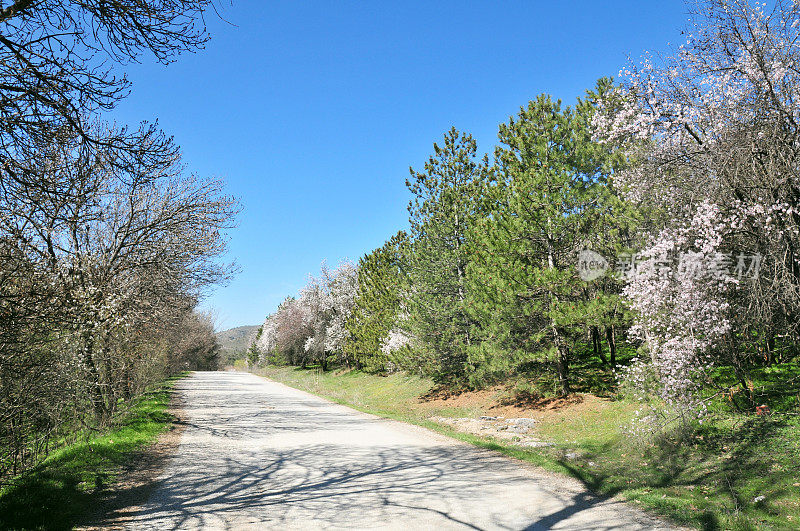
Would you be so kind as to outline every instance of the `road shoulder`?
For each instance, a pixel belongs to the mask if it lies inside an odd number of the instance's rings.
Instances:
[[[115,482],[110,485],[98,496],[96,508],[83,524],[75,528],[88,531],[124,529],[132,517],[144,506],[159,483],[159,479],[178,449],[186,423],[183,399],[179,390],[173,388],[170,404],[166,412],[174,418],[172,426],[158,437],[157,441],[132,455],[128,463],[120,473]]]

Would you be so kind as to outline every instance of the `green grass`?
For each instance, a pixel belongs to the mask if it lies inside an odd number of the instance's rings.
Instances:
[[[282,367],[269,367],[261,372],[264,376],[372,414],[418,424],[464,441],[578,478],[596,493],[619,496],[680,523],[703,529],[800,529],[800,416],[788,414],[759,417],[754,415],[716,414],[693,431],[645,440],[628,436],[626,430],[638,405],[625,400],[602,401],[600,407],[553,412],[539,423],[538,434],[555,444],[550,448],[521,449],[500,440],[460,433],[427,419],[431,416],[476,416],[484,412],[480,408],[450,407],[431,408],[417,399],[432,388],[432,381],[399,374],[384,377],[356,372],[338,373]],[[754,501],[764,495],[764,501]]]
[[[167,411],[173,383],[180,375],[165,382],[133,402],[130,407],[119,416],[110,429],[101,435],[95,435],[84,441],[66,446],[54,452],[39,465],[18,479],[14,485],[0,490],[0,529],[70,529],[95,510],[97,497],[115,478],[137,452],[152,442],[171,425],[174,419]]]
[[[747,374],[748,385],[752,387],[753,399],[755,403],[768,405],[773,411],[798,411],[800,407],[800,359],[795,359],[789,362],[750,367]],[[734,402],[743,408],[748,408],[744,390],[741,384],[735,376],[732,367],[717,367],[712,372],[712,376],[717,385],[732,391],[724,405],[732,406]]]

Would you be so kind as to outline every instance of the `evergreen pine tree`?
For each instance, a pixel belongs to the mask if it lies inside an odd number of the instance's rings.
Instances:
[[[468,253],[468,235],[470,226],[478,216],[479,201],[488,173],[488,160],[477,156],[477,146],[471,135],[463,134],[452,128],[444,137],[444,145],[434,144],[434,155],[429,158],[422,172],[411,171],[411,175],[406,184],[414,197],[409,204],[411,244],[406,262],[411,283],[408,299],[407,328],[420,346],[417,353],[421,358],[435,360],[431,372],[436,380],[456,382],[463,379],[467,348],[470,344],[470,323],[464,308],[467,297],[466,270],[470,260]]]
[[[496,178],[489,192],[488,214],[476,224],[474,232],[474,258],[469,273],[471,297],[468,306],[472,320],[480,324],[480,339],[469,350],[469,365],[473,382],[484,383],[501,378],[513,370],[538,371],[543,367],[554,368],[558,393],[567,394],[571,391],[570,366],[575,354],[575,345],[585,334],[590,319],[602,315],[606,305],[614,302],[608,297],[600,297],[594,284],[581,281],[577,271],[579,251],[596,242],[597,229],[609,220],[603,217],[612,203],[605,180],[611,168],[607,152],[591,141],[586,119],[592,107],[580,101],[578,109],[562,108],[561,103],[543,94],[522,109],[517,117],[500,126],[499,137],[502,145],[495,150]]]
[[[356,368],[372,371],[382,371],[386,369],[387,356],[382,352],[382,344],[397,323],[401,304],[401,297],[406,288],[407,280],[399,265],[404,247],[407,243],[407,234],[401,230],[381,247],[362,257],[359,261],[358,287],[352,313],[346,325],[350,338],[345,342],[344,349],[346,358],[355,360]]]

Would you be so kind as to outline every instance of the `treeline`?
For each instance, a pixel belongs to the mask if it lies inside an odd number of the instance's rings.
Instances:
[[[531,102],[499,130],[500,142],[490,163],[488,156],[479,157],[476,143],[470,135],[451,128],[421,171],[412,170],[407,185],[414,198],[409,205],[410,231],[396,234],[382,247],[363,257],[357,266],[346,262],[333,271],[324,265],[319,279],[313,277],[297,298],[289,298],[266,321],[255,344],[263,359],[299,365],[318,364],[325,368],[330,361],[371,371],[404,370],[422,373],[448,385],[480,387],[516,374],[550,374],[556,391],[566,395],[571,389],[570,368],[577,356],[594,353],[604,358],[608,370],[613,369],[618,341],[627,324],[620,300],[621,283],[608,278],[585,282],[578,277],[578,255],[585,247],[611,253],[630,245],[633,232],[621,230],[627,209],[608,179],[624,162],[614,148],[592,140],[590,124],[602,97],[614,87],[605,78],[572,109],[544,95]]]
[[[253,362],[322,366],[335,363],[370,371],[415,371],[452,386],[480,387],[513,377],[535,381],[540,391],[570,394],[590,364],[658,400],[661,407],[701,413],[707,397],[725,395],[733,407],[752,410],[769,393],[786,398],[797,392],[797,377],[789,377],[800,353],[800,183],[798,179],[800,135],[800,6],[779,0],[773,10],[742,0],[711,0],[694,5],[688,41],[658,62],[629,66],[620,85],[603,78],[570,108],[546,95],[538,96],[500,127],[494,155],[481,157],[471,135],[451,129],[422,169],[410,171],[410,227],[352,265],[346,262],[333,271],[326,266],[297,296],[288,298],[266,320],[250,354]]]
[[[104,113],[128,93],[129,82],[117,69],[147,54],[166,64],[182,51],[198,49],[207,38],[200,14],[211,2],[203,0],[117,2],[83,1],[12,2],[0,8],[0,243],[0,484],[8,481],[81,432],[87,433],[107,426],[119,410],[164,376],[186,369],[216,368],[217,345],[210,318],[193,310],[204,288],[227,277],[231,270],[216,261],[225,246],[221,233],[230,223],[237,205],[222,194],[222,183],[188,175],[181,164],[179,147],[153,124],[144,123],[132,129],[103,122]]]

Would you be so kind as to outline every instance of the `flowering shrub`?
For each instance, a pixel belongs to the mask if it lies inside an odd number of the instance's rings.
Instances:
[[[779,0],[772,11],[744,0],[711,0],[699,3],[693,14],[693,27],[685,43],[655,62],[648,56],[640,64],[623,69],[624,84],[607,96],[592,121],[598,140],[619,146],[631,164],[614,177],[614,185],[651,217],[642,234],[644,267],[636,269],[624,292],[637,317],[630,336],[642,342],[661,382],[660,397],[669,403],[700,406],[696,395],[704,373],[713,359],[731,362],[744,389],[748,355],[773,342],[778,330],[796,339],[800,305],[798,189],[796,147],[800,141],[800,108],[796,105],[800,91],[800,5]],[[741,276],[743,263],[728,264],[727,256],[758,255],[760,269],[749,264],[749,275]],[[664,267],[675,255],[680,257],[679,267]],[[739,274],[730,274],[731,265]]]
[[[632,337],[642,341],[661,382],[660,397],[672,405],[693,403],[698,379],[709,362],[705,354],[732,330],[728,313],[731,307],[726,298],[739,281],[726,270],[718,267],[721,255],[722,233],[727,225],[719,222],[718,207],[705,201],[699,207],[696,215],[687,227],[663,230],[641,254],[645,261],[633,271],[623,293],[636,313],[636,320],[629,333]],[[681,260],[676,269],[669,258],[679,253]]]

